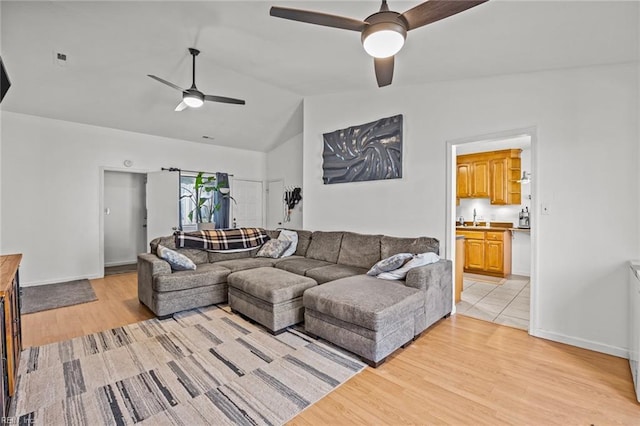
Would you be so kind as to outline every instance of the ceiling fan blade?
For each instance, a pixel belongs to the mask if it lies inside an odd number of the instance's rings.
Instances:
[[[233,104],[245,105],[245,101],[243,100],[232,98],[219,96],[209,95],[204,95],[204,101],[208,101]]]
[[[440,20],[464,11],[488,1],[489,0],[429,0],[414,7],[405,12],[401,15],[406,19],[409,25],[408,30],[414,29]]]
[[[386,58],[374,58],[374,63],[375,71],[378,87],[383,87],[391,84],[393,78],[394,64],[394,56]]]
[[[163,79],[153,75],[149,75],[147,76],[162,83],[173,88],[182,92],[185,90],[183,89],[178,86]]]
[[[317,12],[295,9],[273,6],[270,10],[270,15],[276,17],[330,27],[361,32],[368,24],[366,22],[351,18]]]
[[[174,111],[178,111],[178,112],[183,110],[187,108],[189,106],[183,101],[177,105],[177,106]]]

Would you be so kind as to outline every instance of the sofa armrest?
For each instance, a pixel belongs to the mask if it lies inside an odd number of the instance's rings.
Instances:
[[[452,281],[452,262],[449,260],[442,259],[437,262],[430,264],[414,268],[408,271],[405,283],[406,286],[416,288],[421,290],[425,290],[434,285],[441,288],[451,287]]]
[[[153,287],[154,277],[158,275],[164,275],[171,274],[171,268],[169,263],[159,258],[154,254],[146,253],[138,255],[137,267],[138,275],[138,300],[151,309],[156,314]]]
[[[447,316],[452,312],[453,300],[452,263],[450,260],[442,259],[440,261],[412,269],[408,272],[405,283],[406,286],[415,288],[423,291],[425,295],[425,318],[426,320],[425,329],[442,318]]]
[[[138,272],[140,273],[141,268],[145,269],[145,272],[151,276],[162,274],[170,274],[172,271],[169,263],[153,254],[149,253],[138,254]]]

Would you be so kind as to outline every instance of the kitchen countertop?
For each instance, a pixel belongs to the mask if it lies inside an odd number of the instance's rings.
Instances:
[[[493,231],[500,232],[509,231],[513,229],[513,228],[500,227],[486,226],[456,226],[456,230],[478,231]]]

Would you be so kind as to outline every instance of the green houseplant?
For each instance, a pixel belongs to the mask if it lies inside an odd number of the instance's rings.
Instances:
[[[202,223],[213,224],[214,213],[222,208],[220,203],[214,203],[214,193],[219,190],[221,186],[216,180],[216,176],[204,176],[204,172],[199,172],[196,176],[192,189],[182,186],[183,193],[180,198],[189,198],[192,202],[194,207],[187,215],[190,221],[198,224],[200,228],[213,228],[213,226],[200,226]]]

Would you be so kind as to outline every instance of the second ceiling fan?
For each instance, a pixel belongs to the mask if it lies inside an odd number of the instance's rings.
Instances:
[[[379,87],[387,86],[392,82],[394,67],[394,55],[399,52],[403,45],[408,31],[440,20],[464,11],[489,0],[434,0],[426,1],[403,13],[390,11],[386,0],[383,0],[379,11],[367,17],[363,21],[346,17],[310,11],[273,6],[270,10],[271,16],[313,24],[360,32],[363,45],[366,52],[374,58],[374,65],[377,82]]]

